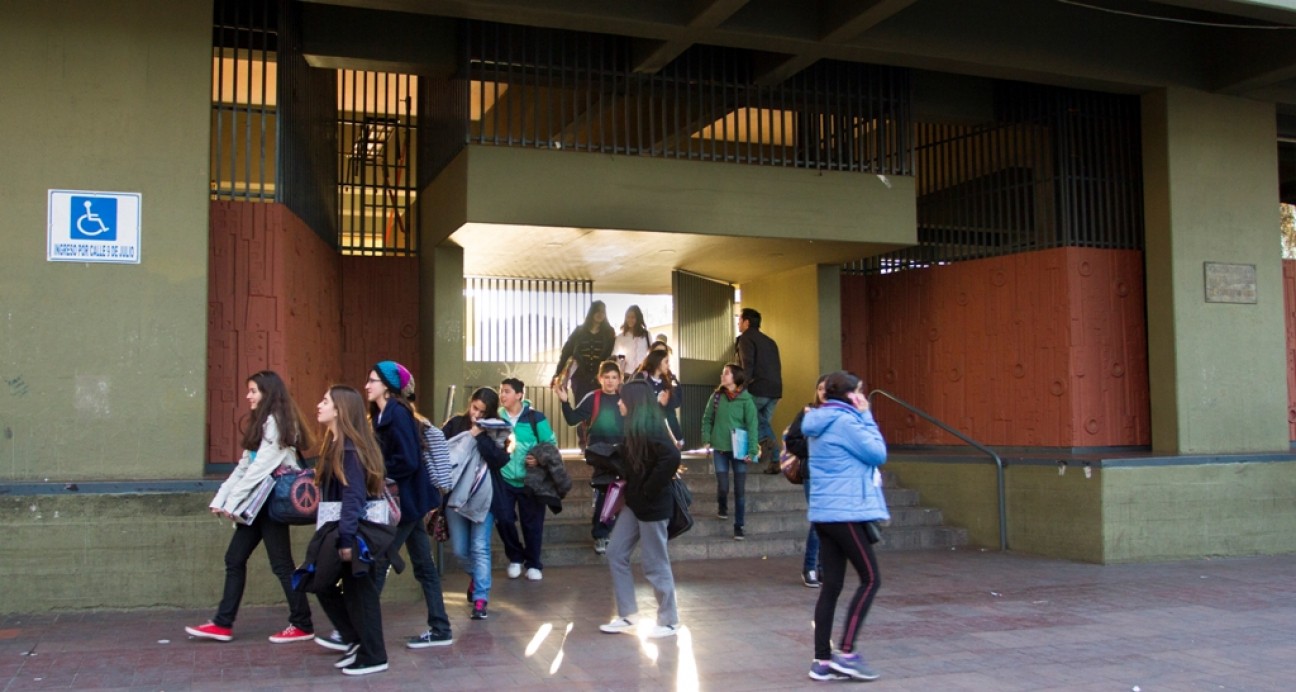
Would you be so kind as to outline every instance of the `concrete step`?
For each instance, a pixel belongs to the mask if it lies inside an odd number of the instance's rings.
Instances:
[[[804,554],[807,533],[804,529],[769,533],[756,533],[749,530],[744,541],[733,540],[729,522],[721,522],[728,530],[720,534],[708,532],[704,520],[695,523],[694,529],[670,542],[670,553],[672,561],[750,557],[770,557],[799,556]],[[966,545],[966,530],[947,527],[911,527],[905,528],[885,527],[881,544],[874,547],[881,552],[950,548]],[[607,559],[593,550],[587,533],[584,542],[545,543],[543,547],[543,559],[546,566],[559,566],[605,564]],[[494,566],[499,569],[507,567],[508,561],[497,541],[493,550]]]
[[[671,543],[672,560],[803,555],[808,525],[803,487],[788,483],[781,475],[760,473],[755,465],[747,473],[746,540],[733,540],[732,490],[730,494],[730,520],[716,519],[716,482],[708,457],[687,453],[682,461],[683,479],[693,493],[694,528]],[[573,481],[573,488],[564,501],[561,514],[546,516],[543,558],[546,565],[557,566],[605,563],[605,558],[593,552],[590,535],[593,489],[587,484],[593,470],[579,456],[565,456],[567,470]],[[876,547],[881,551],[951,548],[967,544],[965,529],[944,526],[941,510],[919,505],[919,492],[899,487],[893,474],[884,473],[884,491],[893,520],[883,530],[883,541]],[[497,535],[493,539],[493,559],[499,568],[508,564]]]

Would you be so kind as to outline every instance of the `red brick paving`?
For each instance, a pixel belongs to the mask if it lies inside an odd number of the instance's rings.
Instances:
[[[457,640],[451,648],[404,650],[403,638],[420,630],[423,605],[413,601],[383,602],[391,670],[364,678],[344,678],[330,666],[336,655],[310,643],[272,645],[264,638],[284,625],[284,608],[245,607],[231,643],[188,640],[182,626],[204,621],[211,611],[142,610],[8,616],[0,619],[0,689],[262,690],[401,689],[632,690],[636,689],[779,690],[851,684],[812,682],[805,677],[812,651],[811,615],[817,592],[800,586],[797,558],[689,561],[675,565],[684,631],[677,639],[642,643],[632,636],[600,634],[596,626],[612,616],[612,595],[603,567],[550,568],[538,584],[498,575],[489,621],[469,621],[461,574],[448,574],[445,589]],[[987,552],[882,553],[882,586],[859,647],[883,677],[869,688],[884,690],[1206,690],[1290,690],[1296,681],[1296,555],[1138,565],[1098,566]],[[641,614],[652,617],[651,593],[641,582]],[[251,578],[271,578],[254,569]]]

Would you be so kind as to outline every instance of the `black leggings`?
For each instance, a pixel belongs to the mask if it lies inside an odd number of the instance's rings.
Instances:
[[[847,562],[853,565],[860,579],[860,585],[851,600],[844,622],[844,628],[839,645],[840,650],[847,653],[852,652],[859,633],[880,583],[877,561],[868,539],[864,521],[847,523],[813,523],[820,540],[820,575],[821,587],[815,611],[815,659],[825,660],[831,657],[831,636],[837,602],[844,583]]]

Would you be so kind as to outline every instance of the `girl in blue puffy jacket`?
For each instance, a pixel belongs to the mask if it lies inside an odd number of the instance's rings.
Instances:
[[[871,543],[877,540],[873,522],[889,520],[879,469],[887,457],[884,439],[870,413],[860,377],[841,370],[825,377],[823,405],[806,411],[800,428],[809,441],[809,520],[820,538],[821,589],[815,611],[815,656],[808,676],[816,680],[845,679],[872,680],[879,677],[854,649],[861,628],[880,583],[876,558]],[[847,561],[855,568],[861,582],[850,602],[844,622],[839,651],[831,651],[831,637],[837,601],[843,586]]]

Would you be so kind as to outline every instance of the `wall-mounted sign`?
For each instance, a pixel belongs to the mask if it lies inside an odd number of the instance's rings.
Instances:
[[[1205,300],[1209,303],[1224,303],[1257,304],[1257,289],[1256,268],[1255,264],[1237,264],[1206,262],[1204,266],[1205,286]]]
[[[48,200],[47,261],[139,264],[140,260],[140,233],[141,195],[137,193],[100,192],[65,190],[50,190]]]

